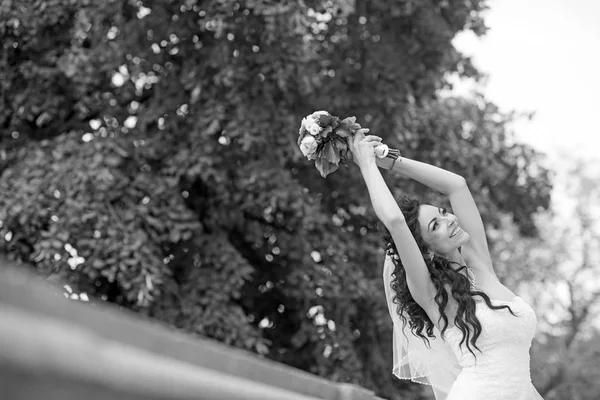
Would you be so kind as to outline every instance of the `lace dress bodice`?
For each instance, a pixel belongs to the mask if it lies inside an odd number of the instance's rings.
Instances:
[[[447,400],[538,400],[542,398],[531,383],[529,350],[536,330],[537,319],[534,310],[519,296],[508,302],[492,300],[492,304],[497,306],[506,305],[510,306],[516,316],[512,315],[508,309],[493,310],[489,308],[481,298],[476,298],[476,315],[482,325],[482,331],[477,341],[477,347],[482,351],[480,352],[471,345],[475,357],[464,344],[460,345],[463,335],[459,328],[451,327],[445,332],[445,340],[453,351],[462,369],[448,395]]]

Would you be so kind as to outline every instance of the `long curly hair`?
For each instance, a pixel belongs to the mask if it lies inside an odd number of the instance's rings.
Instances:
[[[451,295],[458,305],[456,315],[453,322],[463,334],[460,346],[465,342],[469,351],[476,357],[472,347],[481,352],[476,343],[482,331],[482,325],[475,314],[476,304],[473,296],[477,295],[482,297],[489,309],[508,309],[512,315],[516,316],[508,305],[495,306],[484,292],[472,288],[468,278],[460,272],[468,267],[451,261],[436,255],[432,259],[427,256],[429,249],[421,234],[418,220],[420,201],[403,196],[398,203],[404,215],[407,224],[422,254],[433,284],[436,289],[436,294],[434,298],[443,321],[441,332],[442,338],[448,327],[448,317],[445,312],[449,301],[449,295],[444,285],[449,283]],[[409,290],[406,278],[406,271],[398,254],[396,246],[388,230],[384,228],[384,238],[386,246],[386,251],[393,261],[395,266],[392,276],[391,287],[394,293],[393,300],[397,306],[396,310],[402,321],[404,328],[408,323],[413,335],[422,338],[429,347],[429,338],[435,338],[433,331],[434,325],[426,313],[413,298]],[[456,269],[451,265],[456,264]]]

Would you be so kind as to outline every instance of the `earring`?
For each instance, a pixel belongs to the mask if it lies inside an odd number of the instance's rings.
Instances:
[[[428,253],[429,260],[432,261],[433,261],[434,257],[434,253],[430,251]]]

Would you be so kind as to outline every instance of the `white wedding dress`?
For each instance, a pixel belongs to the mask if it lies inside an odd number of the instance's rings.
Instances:
[[[412,334],[409,328],[405,326],[397,313],[397,305],[393,301],[394,295],[390,285],[393,279],[394,264],[388,256],[384,265],[383,275],[387,302],[390,315],[393,322],[393,373],[396,377],[431,386],[436,400],[544,400],[531,383],[529,350],[536,330],[537,318],[534,311],[522,298],[517,296],[508,302],[491,300],[493,305],[509,305],[517,317],[512,315],[507,309],[494,310],[489,308],[480,296],[475,296],[476,308],[476,315],[482,327],[482,331],[476,343],[481,352],[473,348],[476,358],[466,347],[465,342],[461,347],[462,333],[457,327],[447,328],[443,340],[438,329],[433,327],[434,338],[429,338],[429,346]]]
[[[531,382],[529,349],[536,330],[537,319],[534,311],[522,298],[517,296],[510,302],[492,300],[492,305],[508,305],[518,317],[514,317],[507,309],[496,310],[490,309],[481,297],[476,296],[476,315],[482,325],[482,331],[477,341],[481,353],[471,347],[476,355],[476,359],[465,345],[459,346],[463,333],[456,327],[449,328],[445,334],[445,342],[449,344],[459,363],[461,371],[451,387],[446,400],[543,400]]]

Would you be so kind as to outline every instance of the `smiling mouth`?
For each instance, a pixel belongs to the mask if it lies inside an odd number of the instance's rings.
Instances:
[[[458,224],[453,230],[450,236],[451,239],[457,235],[462,232],[462,229]]]

